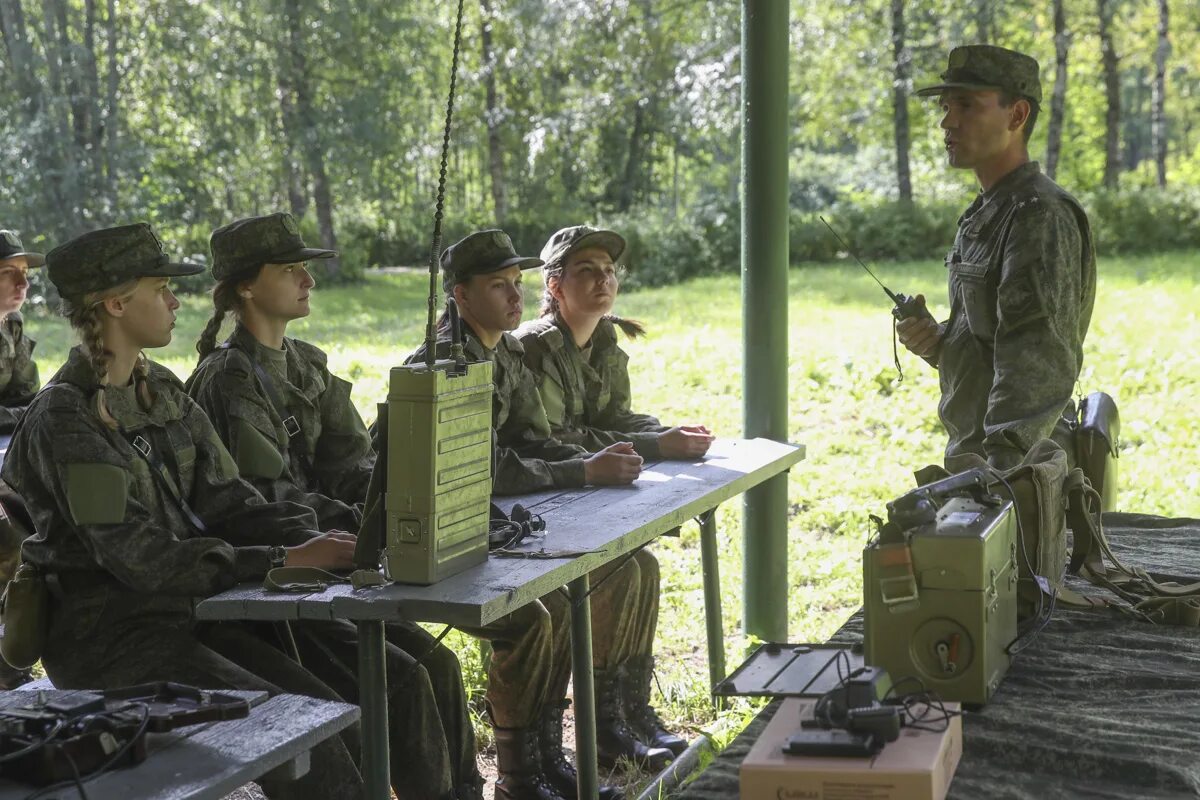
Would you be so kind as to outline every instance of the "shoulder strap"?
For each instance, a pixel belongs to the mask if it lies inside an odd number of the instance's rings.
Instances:
[[[296,416],[284,402],[271,376],[257,361],[252,354],[242,350],[247,357],[272,406],[282,419],[283,426],[289,440],[289,450],[295,452],[306,477],[313,478],[312,465],[307,453],[307,444],[301,435],[303,431]],[[224,349],[235,347],[229,340],[217,346]]]
[[[135,451],[147,462],[151,474],[163,490],[173,499],[180,510],[196,531],[203,535],[208,533],[207,527],[203,521],[190,506],[178,487],[167,478],[164,463],[147,437],[140,434],[132,434],[122,427],[120,431]]]

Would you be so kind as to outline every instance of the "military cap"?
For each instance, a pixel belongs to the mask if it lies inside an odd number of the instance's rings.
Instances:
[[[212,275],[218,281],[241,272],[270,263],[285,264],[336,257],[337,251],[307,247],[301,238],[297,224],[291,214],[283,212],[268,215],[239,219],[214,231],[209,239],[212,256]]]
[[[1034,58],[1019,52],[992,45],[967,45],[951,49],[948,60],[948,68],[940,74],[941,83],[918,90],[916,94],[923,97],[938,95],[947,90],[955,89],[978,90],[996,90],[1018,95],[1040,105],[1042,96],[1039,74],[1039,64]]]
[[[24,256],[26,258],[28,268],[36,268],[45,265],[45,255],[25,250],[20,239],[15,232],[8,230],[0,230],[0,260]]]
[[[541,258],[546,264],[545,279],[561,271],[569,254],[587,248],[600,248],[607,252],[614,262],[623,254],[626,248],[626,240],[614,231],[594,228],[586,225],[578,225],[561,229],[552,235],[541,251]]]
[[[448,294],[456,284],[463,282],[475,275],[487,274],[514,266],[524,270],[542,266],[542,260],[517,254],[509,236],[501,230],[491,229],[473,233],[447,248],[441,256],[444,289]]]
[[[176,277],[196,274],[204,270],[199,264],[173,262],[164,251],[161,242],[147,222],[98,230],[83,234],[51,250],[45,257],[50,279],[62,296],[78,297],[94,291],[101,291],[140,277]]]

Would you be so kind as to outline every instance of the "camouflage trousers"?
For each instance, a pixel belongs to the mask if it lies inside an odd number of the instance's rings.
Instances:
[[[14,575],[19,562],[21,545],[25,538],[34,532],[34,527],[22,500],[5,482],[0,481],[0,594]],[[0,658],[0,690],[13,688],[28,679],[30,673],[12,667]]]
[[[455,654],[418,625],[406,622],[385,623],[386,682],[388,697],[389,756],[393,788],[399,800],[419,800],[457,796],[478,796],[482,788],[475,758],[475,740],[462,680],[461,668]],[[304,621],[290,623],[302,665],[347,702],[359,704],[357,628],[344,621]]]
[[[265,691],[272,695],[292,693],[330,700],[342,699],[329,687],[247,626],[231,623],[196,625],[175,615],[143,616],[133,626],[128,615],[109,630],[104,624],[104,609],[122,601],[105,590],[76,596],[71,593],[60,596],[52,605],[51,626],[42,664],[56,687],[66,689],[107,689],[158,681],[173,681],[208,689],[236,689]],[[310,772],[295,781],[260,779],[259,784],[270,800],[319,800],[363,797],[364,785],[356,763],[361,748],[357,724],[312,747]]]
[[[470,635],[491,640],[493,651],[486,699],[495,725],[504,728],[523,728],[536,724],[542,708],[565,697],[571,674],[571,603],[566,589],[558,589],[486,627],[461,629]],[[630,558],[618,559],[590,573],[593,658],[595,670],[613,669],[634,657],[652,655],[659,605],[659,566],[654,556],[642,549]]]

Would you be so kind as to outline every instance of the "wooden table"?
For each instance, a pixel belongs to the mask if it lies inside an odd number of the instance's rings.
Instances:
[[[310,749],[358,720],[360,711],[353,705],[293,695],[279,695],[268,699],[264,692],[226,691],[251,701],[252,707],[248,718],[188,726],[168,733],[146,733],[148,758],[137,766],[115,769],[83,784],[89,797],[137,800],[220,800],[241,786],[274,770],[295,779],[308,771]],[[31,705],[41,696],[52,698],[71,693],[55,690],[42,693],[31,691],[0,692],[0,709]],[[0,779],[0,800],[23,800],[36,790],[33,786]],[[65,800],[79,796],[73,786],[59,791],[52,796]]]
[[[717,679],[724,676],[714,511],[717,506],[802,461],[805,448],[763,439],[716,441],[705,459],[695,462],[667,461],[647,466],[632,486],[563,490],[503,499],[502,507],[520,502],[547,522],[546,550],[590,551],[579,557],[529,560],[490,558],[487,562],[429,587],[396,584],[360,590],[342,584],[314,594],[266,593],[259,584],[246,584],[201,602],[196,609],[198,619],[235,620],[347,619],[356,621],[359,629],[359,662],[363,728],[363,770],[369,797],[387,800],[389,792],[383,621],[402,619],[470,626],[483,626],[566,584],[572,600],[572,656],[580,798],[597,796],[594,689],[592,669],[588,573],[696,517],[700,519],[711,671]]]

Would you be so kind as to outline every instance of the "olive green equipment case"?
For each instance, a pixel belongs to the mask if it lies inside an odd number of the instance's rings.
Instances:
[[[947,700],[983,705],[991,698],[1010,666],[1009,646],[1018,638],[1016,521],[1012,502],[990,493],[984,472],[974,471],[920,488],[889,505],[889,520],[863,551],[865,662],[886,669],[898,684],[912,677]]]
[[[0,639],[0,654],[9,665],[17,669],[28,669],[40,659],[44,647],[49,620],[48,613],[48,597],[45,578],[33,564],[22,563],[9,583],[0,602],[0,619],[4,626],[3,635]]]
[[[492,363],[469,363],[442,360],[430,365],[419,363],[392,368],[387,405],[386,484],[384,490],[385,545],[380,556],[385,576],[395,582],[429,585],[487,560],[491,480]]]
[[[1105,392],[1093,392],[1080,402],[1073,438],[1076,463],[1100,497],[1103,511],[1115,511],[1117,506],[1118,471],[1117,467],[1120,427],[1119,413],[1115,400]]]

